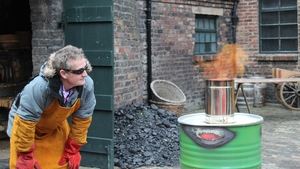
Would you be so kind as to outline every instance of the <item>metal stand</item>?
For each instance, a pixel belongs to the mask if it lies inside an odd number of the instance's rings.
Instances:
[[[240,112],[238,106],[237,101],[239,90],[240,88],[242,93],[242,94],[245,101],[248,112],[249,113],[251,113],[250,108],[248,104],[248,102],[246,96],[244,92],[243,83],[238,83],[237,85],[237,89],[235,95],[235,103],[237,111]]]

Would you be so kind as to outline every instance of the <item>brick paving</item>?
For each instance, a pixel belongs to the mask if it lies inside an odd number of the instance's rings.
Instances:
[[[275,106],[267,106],[260,109],[254,109],[255,114],[258,114],[264,117],[262,141],[262,148],[263,146],[262,155],[263,159],[262,168],[265,169],[295,169],[300,168],[300,111],[294,111],[288,110],[280,106]]]
[[[265,119],[262,125],[263,132],[262,133],[262,169],[295,169],[300,168],[300,111],[294,111],[287,109],[280,105],[274,104],[276,105],[268,105],[261,108],[252,108],[252,113],[260,115]],[[8,144],[6,140],[0,140],[1,142],[0,160],[8,157]],[[140,167],[139,169],[179,169],[179,167],[155,167],[148,166],[144,167]],[[82,169],[92,169],[87,167],[79,167]]]

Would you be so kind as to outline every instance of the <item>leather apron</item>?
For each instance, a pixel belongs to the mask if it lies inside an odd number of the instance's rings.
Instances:
[[[36,125],[35,132],[35,138],[34,143],[35,147],[34,152],[34,157],[40,165],[42,169],[67,169],[67,163],[63,166],[58,165],[58,163],[63,154],[65,143],[68,137],[70,131],[70,127],[67,120],[68,117],[77,110],[79,109],[80,105],[80,101],[78,98],[75,102],[72,107],[61,107],[57,99],[55,99],[44,111],[39,121]],[[16,161],[17,157],[17,153],[15,144],[13,144],[17,136],[12,136],[10,142],[11,140],[10,161],[10,169],[15,169]],[[15,121],[13,126],[12,133],[16,133],[13,130],[19,127],[15,127]]]

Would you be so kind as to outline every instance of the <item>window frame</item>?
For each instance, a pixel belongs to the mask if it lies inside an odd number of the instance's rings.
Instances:
[[[194,53],[195,55],[212,54],[213,54],[217,53],[218,47],[218,42],[217,25],[217,20],[218,16],[210,15],[196,14],[195,17],[195,36]],[[203,19],[213,20],[213,21],[215,28],[213,29],[202,29],[198,27],[197,26],[197,20],[200,20],[198,19]],[[210,35],[210,41],[207,41],[205,37],[204,40],[205,38],[204,42],[197,41],[197,36],[200,34],[205,34],[205,36],[208,34],[214,34],[215,38],[213,42]],[[197,45],[199,44],[210,45],[210,51],[205,51],[205,48],[203,52],[202,52],[199,50],[197,50]],[[212,50],[212,45],[214,44],[215,46],[215,51]]]
[[[269,7],[263,8],[263,1],[265,0],[259,0],[259,52],[268,54],[269,53],[297,53],[298,51],[298,43],[299,45],[298,37],[298,15],[297,4],[297,0],[295,0],[296,2],[296,6],[285,7],[281,7],[279,3],[283,0],[277,0],[278,4],[278,7]],[[281,14],[282,14],[289,11],[296,12],[297,18],[295,22],[282,22],[280,19]],[[279,35],[281,34],[280,29],[285,26],[289,26],[291,28],[292,26],[296,26],[296,30],[297,32],[295,32],[296,36],[284,37],[283,35]],[[278,14],[277,18],[275,19],[279,19],[277,23],[267,23],[263,24],[263,14],[270,13],[272,12]],[[277,41],[278,46],[276,50],[263,50],[263,45],[267,42],[262,42],[265,40],[273,40]],[[269,28],[272,26],[277,29],[277,36],[271,37],[264,37],[263,34],[263,28]],[[295,50],[283,50],[282,47],[284,43],[282,42],[285,40],[291,40],[296,41],[296,46]]]

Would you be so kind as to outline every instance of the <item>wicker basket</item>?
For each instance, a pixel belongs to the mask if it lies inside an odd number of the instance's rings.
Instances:
[[[164,102],[161,102],[150,100],[150,103],[154,104],[158,107],[162,109],[169,110],[167,111],[173,112],[175,113],[178,118],[182,113],[184,109],[184,103],[180,104],[176,104]]]
[[[150,86],[153,94],[152,96],[152,100],[154,101],[171,103],[176,104],[181,104],[185,102],[186,101],[186,97],[185,95],[180,88],[173,83],[169,81],[163,80],[156,80],[152,82]]]
[[[169,81],[163,80],[156,80],[152,82],[150,86],[152,91],[152,100],[149,101],[154,104],[155,104],[159,107],[176,113],[178,117],[182,112],[184,107],[184,105],[185,101],[186,103],[186,97],[185,95],[180,88],[173,83]]]

